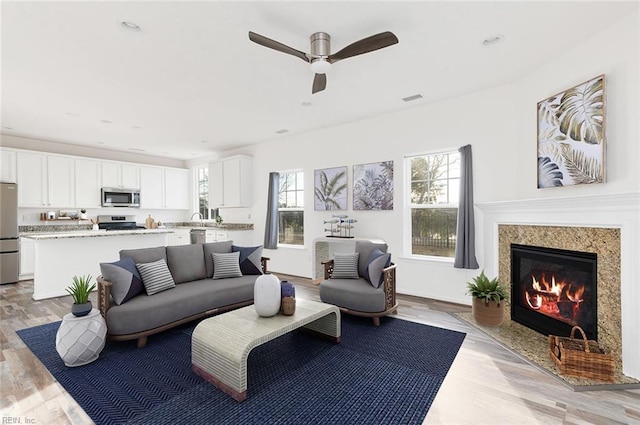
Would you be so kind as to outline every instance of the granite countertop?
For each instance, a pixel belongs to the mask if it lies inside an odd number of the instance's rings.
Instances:
[[[184,222],[168,223],[164,223],[168,228],[187,229],[201,229],[210,230],[233,231],[240,231],[253,230],[255,226],[251,223],[223,223],[219,225],[215,223],[211,222],[205,222],[201,223],[196,221],[197,222]]]
[[[64,232],[56,232],[44,233],[28,232],[20,234],[20,237],[36,240],[66,239],[71,238],[105,237],[110,237],[128,235],[137,235],[160,234],[174,233],[173,229],[163,228],[161,229],[150,229],[128,230],[116,230],[112,231],[100,230],[91,230]]]

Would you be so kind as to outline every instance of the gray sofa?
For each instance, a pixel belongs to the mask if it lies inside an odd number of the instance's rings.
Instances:
[[[107,324],[107,336],[113,340],[126,340],[137,339],[138,348],[145,347],[148,336],[196,319],[252,304],[254,293],[254,284],[259,274],[253,274],[221,279],[212,279],[214,272],[214,265],[212,253],[232,253],[232,241],[126,250],[119,251],[120,259],[131,257],[135,263],[149,263],[164,259],[175,282],[175,287],[149,296],[145,291],[118,305],[114,302],[111,283],[102,276],[98,276],[98,299],[99,309]],[[263,274],[267,272],[267,258],[261,256],[260,261]]]
[[[367,241],[356,241],[355,251],[359,256],[351,277],[343,278],[334,276],[335,259],[323,262],[325,275],[323,280],[320,284],[319,293],[321,301],[338,306],[343,313],[367,317],[371,317],[375,326],[380,326],[380,317],[393,313],[397,313],[398,304],[396,298],[396,265],[390,262],[390,253],[388,258],[389,264],[372,264],[372,254],[376,251],[380,253],[387,253],[387,245],[383,243],[375,243]],[[376,278],[373,278],[373,270],[377,266]]]

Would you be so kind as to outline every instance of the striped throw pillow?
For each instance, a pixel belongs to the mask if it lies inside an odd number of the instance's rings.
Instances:
[[[358,263],[359,253],[334,253],[334,263],[333,272],[331,277],[337,279],[359,279],[358,270]]]
[[[214,266],[214,270],[213,279],[219,279],[235,277],[242,277],[239,261],[240,251],[230,253],[212,253]]]
[[[143,284],[148,295],[153,295],[162,291],[173,288],[175,287],[175,283],[165,260],[161,259],[157,261],[149,263],[143,263],[135,264],[140,274]]]

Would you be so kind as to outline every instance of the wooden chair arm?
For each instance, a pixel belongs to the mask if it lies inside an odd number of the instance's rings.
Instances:
[[[330,279],[333,272],[334,262],[334,260],[329,260],[321,263],[324,267],[324,278],[325,280]]]
[[[385,293],[385,297],[386,307],[388,309],[396,305],[396,266],[393,262],[390,266],[383,269],[383,289]]]
[[[267,263],[270,259],[271,258],[265,257],[261,257],[261,261],[262,269],[263,273],[268,273],[268,270]]]
[[[112,283],[106,280],[100,275],[97,279],[98,285],[98,307],[104,319],[106,320],[107,313],[110,307],[110,294]]]

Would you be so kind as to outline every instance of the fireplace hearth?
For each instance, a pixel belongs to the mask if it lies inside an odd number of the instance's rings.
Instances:
[[[580,326],[590,339],[598,341],[597,290],[597,254],[593,253],[517,244],[511,244],[511,319],[545,335],[569,335],[573,326]]]

